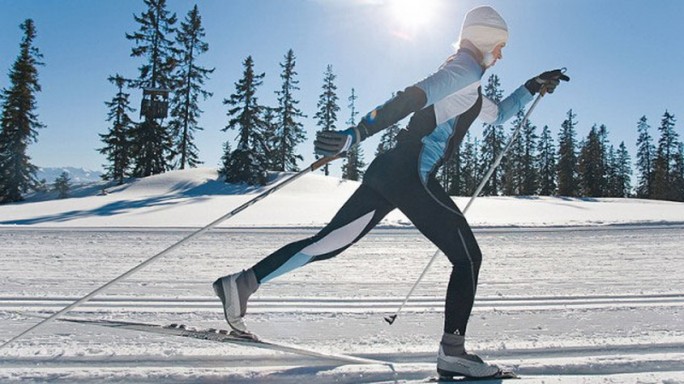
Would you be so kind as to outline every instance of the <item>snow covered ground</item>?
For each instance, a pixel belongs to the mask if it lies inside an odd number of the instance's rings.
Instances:
[[[469,214],[485,257],[475,309],[470,323],[468,347],[494,363],[515,367],[526,383],[684,383],[684,251],[684,204],[621,199],[481,198]],[[56,322],[0,351],[0,382],[63,383],[187,383],[372,383],[419,382],[434,374],[434,363],[442,322],[442,306],[449,263],[441,257],[392,327],[382,319],[395,311],[435,249],[399,213],[392,213],[379,228],[342,255],[330,261],[312,264],[263,286],[250,303],[248,325],[264,338],[325,352],[343,353],[395,362],[393,369],[382,365],[338,365],[333,361],[215,343]],[[255,195],[256,191],[220,183],[212,170],[200,169],[152,177],[109,190],[109,195],[97,196],[99,184],[74,199],[30,202],[0,207],[0,320],[0,340],[7,340],[37,321],[24,314],[55,312]],[[355,184],[310,174],[116,286],[73,312],[74,316],[165,323],[183,323],[200,327],[223,327],[220,305],[211,292],[211,282],[218,276],[247,267],[285,243],[314,234],[355,188]],[[467,198],[456,200],[463,207]]]

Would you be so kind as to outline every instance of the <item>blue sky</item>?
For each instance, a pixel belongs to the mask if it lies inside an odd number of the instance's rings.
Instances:
[[[326,65],[333,64],[342,108],[339,125],[348,119],[347,98],[354,87],[358,96],[357,109],[364,114],[396,92],[432,73],[453,51],[451,44],[457,40],[462,18],[469,9],[479,5],[493,5],[508,22],[510,37],[503,60],[487,72],[499,75],[506,95],[532,76],[546,70],[565,66],[573,80],[542,100],[530,120],[539,128],[548,124],[555,138],[567,111],[572,108],[577,115],[579,139],[585,136],[593,124],[605,124],[615,147],[623,140],[634,157],[637,120],[644,114],[655,131],[666,108],[679,119],[675,129],[684,137],[684,77],[680,69],[684,56],[684,1],[678,0],[491,0],[487,1],[427,0],[404,1],[400,0],[168,0],[168,8],[182,19],[197,2],[211,49],[201,59],[203,66],[216,68],[206,88],[215,95],[200,106],[205,111],[199,123],[206,129],[196,135],[203,166],[218,166],[224,141],[234,139],[236,133],[219,131],[227,124],[226,107],[221,102],[235,91],[234,83],[241,79],[243,59],[252,54],[257,71],[267,74],[258,96],[263,104],[276,105],[275,91],[280,88],[280,63],[290,47],[297,57],[300,109],[310,117],[303,120],[309,139],[297,148],[305,158],[302,167],[313,161],[313,142],[316,127],[313,119]],[[0,0],[0,87],[8,87],[7,73],[17,56],[21,33],[18,25],[27,18],[34,18],[37,28],[36,44],[43,54],[46,66],[39,69],[43,90],[38,96],[38,116],[47,127],[39,132],[39,141],[28,150],[37,166],[78,166],[99,170],[106,159],[95,150],[101,146],[98,134],[108,131],[105,102],[112,98],[116,89],[105,79],[112,74],[136,77],[141,60],[129,56],[133,44],[124,37],[138,28],[132,17],[145,9],[142,0]],[[377,141],[375,136],[363,145],[367,162],[373,157]],[[140,92],[131,90],[134,107],[139,108]],[[471,131],[479,136],[482,125],[476,121]]]

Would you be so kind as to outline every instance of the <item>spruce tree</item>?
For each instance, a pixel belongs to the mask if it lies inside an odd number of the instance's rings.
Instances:
[[[171,14],[166,8],[166,0],[143,0],[148,9],[138,16],[134,14],[134,19],[139,25],[138,31],[126,35],[127,39],[133,41],[136,45],[131,52],[131,57],[141,57],[147,60],[139,68],[140,74],[138,79],[132,82],[132,86],[139,88],[156,88],[175,89],[173,73],[176,65],[178,51],[172,39],[177,33],[175,26],[177,19],[176,14]]]
[[[479,141],[473,138],[469,131],[466,135],[464,144],[461,152],[462,156],[461,165],[461,179],[454,181],[461,186],[457,195],[473,195],[480,181],[479,168],[480,170],[479,158],[477,153],[479,146]]]
[[[673,183],[674,189],[676,193],[675,200],[680,201],[684,201],[684,143],[680,142],[679,144],[674,166],[674,178]]]
[[[603,124],[601,124],[598,129],[598,134],[601,152],[600,153],[600,160],[603,167],[603,172],[604,182],[607,186],[607,174],[610,169],[611,164],[611,160],[609,158],[609,152],[614,149],[610,143],[608,137],[608,131],[607,127]]]
[[[555,194],[557,189],[557,184],[556,180],[557,174],[557,164],[556,151],[552,136],[550,132],[549,127],[545,125],[543,128],[537,148],[537,169],[539,173],[539,185],[538,194],[544,196],[550,196]]]
[[[438,176],[441,181],[443,187],[448,194],[452,196],[462,195],[462,184],[459,182],[462,177],[461,173],[462,169],[462,158],[460,146],[456,146],[450,156],[445,160]]]
[[[228,183],[227,177],[227,173],[231,166],[232,160],[231,156],[232,154],[232,150],[231,146],[230,141],[226,141],[223,145],[223,154],[221,158],[221,167],[219,173],[224,176]]]
[[[621,182],[618,173],[619,169],[617,155],[613,145],[608,145],[608,148],[605,152],[604,174],[603,183],[601,190],[601,196],[606,197],[620,197],[622,193]]]
[[[104,166],[106,171],[102,177],[106,180],[114,180],[118,185],[123,184],[125,178],[128,174],[130,165],[131,133],[135,125],[129,115],[134,109],[130,107],[129,94],[124,92],[124,88],[129,81],[118,74],[107,79],[116,86],[117,92],[111,101],[104,103],[109,109],[107,120],[112,124],[108,133],[99,135],[105,146],[97,151],[107,156],[108,164]]]
[[[362,179],[363,174],[363,169],[366,165],[363,160],[363,152],[359,144],[356,144],[351,147],[342,166],[342,176],[344,179],[357,181]],[[346,123],[352,126],[356,126],[356,116],[358,115],[355,104],[358,98],[355,93],[355,89],[352,88],[351,96],[348,99],[350,103],[348,106],[350,108],[351,114],[350,118]]]
[[[275,136],[276,142],[274,148],[276,159],[276,171],[298,171],[298,167],[297,162],[303,160],[303,157],[296,152],[296,146],[305,141],[306,137],[303,125],[299,120],[306,117],[296,105],[300,103],[295,97],[294,92],[299,90],[298,83],[300,82],[296,79],[297,73],[295,70],[296,58],[292,49],[290,49],[285,56],[285,61],[280,64],[282,70],[281,77],[283,82],[281,90],[276,92],[278,96],[278,107],[277,111],[278,121],[277,131]]]
[[[386,128],[383,132],[380,138],[378,145],[376,149],[376,156],[386,152],[394,148],[397,144],[397,137],[402,128],[397,124],[393,124]],[[458,148],[456,148],[454,154],[450,157],[457,158]]]
[[[178,168],[195,167],[200,164],[198,150],[194,141],[194,133],[204,129],[198,125],[198,120],[202,112],[198,105],[199,97],[206,101],[213,94],[203,89],[204,82],[214,70],[202,67],[198,62],[199,56],[207,52],[210,46],[202,40],[206,35],[197,5],[189,12],[177,31],[176,43],[179,48],[179,57],[174,76],[177,82],[171,101],[171,118],[169,125],[174,141],[174,153],[177,157]]]
[[[484,174],[492,166],[495,160],[504,147],[504,135],[503,126],[497,125],[484,124],[481,154],[481,165]],[[491,177],[482,190],[482,195],[498,195],[502,189],[504,168],[505,170],[507,158],[504,158],[500,167],[494,170]],[[503,96],[503,90],[500,89],[500,81],[497,75],[493,74],[488,77],[484,95],[496,103],[500,102]]]
[[[617,179],[616,182],[618,197],[629,197],[632,189],[631,180],[632,173],[631,160],[629,153],[624,142],[620,142],[615,160],[614,168],[616,169],[616,175]]]
[[[46,127],[38,121],[36,99],[36,94],[42,90],[38,80],[38,72],[37,67],[43,65],[41,61],[42,55],[34,44],[36,36],[36,29],[32,19],[27,19],[19,26],[24,33],[20,46],[20,52],[9,73],[9,87],[0,91],[0,203],[6,203],[19,201],[23,199],[22,194],[34,187],[37,183],[36,176],[37,167],[32,164],[27,152],[28,145],[37,141],[38,129]]]
[[[220,173],[225,174],[227,182],[244,182],[251,185],[263,185],[267,182],[268,159],[268,143],[265,136],[265,123],[263,119],[264,107],[259,104],[256,94],[257,88],[262,84],[265,73],[255,74],[254,69],[254,62],[251,56],[248,56],[243,63],[244,69],[243,78],[235,84],[235,93],[231,95],[229,99],[224,99],[223,103],[231,107],[227,114],[229,121],[227,126],[221,131],[238,130],[236,149],[228,154],[231,145],[225,144],[224,166]]]
[[[524,125],[521,132],[522,136],[518,139],[522,142],[523,151],[521,155],[521,165],[522,177],[520,191],[521,195],[528,196],[535,195],[538,189],[539,178],[538,171],[535,164],[536,158],[536,151],[538,135],[536,133],[536,126],[528,119]]]
[[[528,119],[521,128],[517,137],[510,147],[506,156],[507,160],[504,167],[504,187],[503,192],[507,195],[534,195],[537,191],[538,177],[535,162],[536,141],[538,137],[536,134],[536,128]],[[521,124],[525,114],[525,110],[520,110],[517,114],[516,119],[512,122],[511,133],[511,138],[517,127]]]
[[[558,164],[557,170],[558,172],[558,195],[572,197],[577,196],[577,165],[576,142],[576,132],[575,128],[577,123],[575,120],[576,116],[571,109],[567,113],[567,118],[563,121],[559,135]]]
[[[503,166],[502,189],[501,191],[503,195],[512,196],[521,194],[521,189],[523,176],[522,161],[524,150],[523,140],[522,137],[523,133],[521,131],[515,141],[511,144],[507,153],[506,154],[506,162]],[[517,118],[512,122],[511,132],[508,139],[511,140],[516,127],[521,123],[524,116],[524,111],[520,110],[517,114]]]
[[[599,197],[603,195],[603,189],[605,181],[605,170],[603,158],[603,151],[599,133],[595,124],[591,129],[586,139],[582,142],[577,167],[580,186],[580,193],[582,196],[595,197]]]
[[[143,0],[148,9],[139,16],[134,16],[135,21],[140,25],[139,30],[131,34],[126,34],[126,38],[136,43],[131,52],[131,57],[142,57],[147,60],[139,68],[139,78],[132,82],[132,86],[138,88],[174,90],[176,83],[173,74],[177,61],[178,51],[170,37],[176,34],[175,24],[177,19],[175,14],[171,14],[166,9],[166,0]],[[137,177],[142,177],[164,172],[171,168],[170,161],[174,158],[173,139],[170,130],[148,112],[142,121],[132,132],[133,143],[132,148],[133,169],[132,174]]]
[[[674,128],[676,120],[674,115],[666,111],[663,116],[661,123],[658,129],[660,133],[654,166],[654,173],[653,196],[656,199],[671,200],[676,200],[679,193],[675,190],[674,181],[674,167],[679,148],[678,135]]]
[[[392,149],[396,146],[397,142],[397,137],[401,129],[399,125],[395,123],[383,130],[376,151],[375,155],[377,156],[388,151]],[[458,148],[456,148],[455,153],[451,156],[453,161],[451,163],[452,165],[454,160],[457,161],[458,155],[457,157]],[[391,97],[395,97],[394,93]]]
[[[647,122],[646,116],[643,116],[639,119],[637,127],[638,131],[636,164],[637,174],[637,184],[636,191],[637,197],[644,198],[650,198],[652,194],[653,190],[654,164],[655,158],[655,148],[652,137],[649,132],[650,126]]]
[[[267,106],[263,106],[262,109],[263,133],[263,139],[266,144],[264,148],[264,152],[266,160],[265,168],[268,170],[280,170],[279,163],[280,165],[280,158],[278,148],[278,142],[279,140],[278,135],[279,119],[277,113],[278,108]]]
[[[319,98],[317,105],[318,110],[315,116],[317,126],[321,128],[321,131],[325,131],[336,130],[337,114],[340,110],[338,103],[338,97],[336,92],[337,88],[335,84],[336,75],[334,74],[332,65],[328,65],[324,74],[322,92]],[[323,168],[323,172],[327,177],[329,174],[329,166],[327,163]],[[320,156],[316,154],[317,160]]]
[[[62,172],[59,177],[55,180],[54,185],[54,189],[58,194],[58,198],[61,199],[67,198],[69,191],[71,187],[71,180],[68,172]]]

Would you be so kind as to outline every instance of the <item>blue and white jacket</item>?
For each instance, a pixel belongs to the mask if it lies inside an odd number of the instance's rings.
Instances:
[[[481,80],[485,70],[478,62],[475,55],[469,49],[461,49],[451,57],[435,73],[400,92],[392,99],[367,114],[357,126],[357,130],[363,139],[397,122],[415,111],[404,135],[405,139],[413,141],[419,140],[422,146],[419,157],[419,170],[421,179],[425,185],[428,176],[447,159],[455,146],[459,145],[473,121],[477,118],[488,124],[497,125],[501,124],[513,116],[533,99],[533,95],[522,85],[498,104],[481,95]]]

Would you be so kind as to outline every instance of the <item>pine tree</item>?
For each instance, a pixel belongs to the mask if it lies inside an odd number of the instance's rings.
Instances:
[[[251,56],[248,56],[243,63],[244,68],[243,77],[235,86],[236,90],[228,99],[224,99],[223,103],[231,107],[227,114],[229,121],[227,126],[222,131],[234,129],[238,131],[237,142],[237,148],[230,153],[224,152],[224,166],[221,172],[225,175],[227,182],[244,182],[251,185],[257,184],[261,185],[266,184],[268,164],[268,144],[265,137],[265,123],[263,119],[264,107],[260,105],[256,96],[256,90],[262,84],[265,73],[255,74],[254,69],[254,62]],[[230,151],[230,146],[226,144],[224,148]]]
[[[305,141],[306,137],[302,124],[298,119],[307,117],[297,107],[299,101],[295,99],[294,92],[300,89],[297,85],[300,81],[296,80],[297,72],[295,71],[296,59],[293,50],[289,49],[285,57],[285,62],[280,64],[282,69],[281,78],[283,82],[281,90],[277,92],[279,105],[277,110],[278,120],[278,129],[276,135],[276,145],[274,148],[276,156],[276,171],[298,171],[297,162],[303,160],[303,157],[296,152],[296,146]]]
[[[619,145],[613,168],[616,168],[616,182],[618,197],[629,197],[632,189],[631,180],[632,171],[631,164],[631,158],[623,140]]]
[[[377,156],[388,151],[392,149],[396,146],[397,142],[397,137],[401,129],[399,125],[395,123],[383,130],[376,151],[375,155]],[[453,161],[449,162],[453,165],[453,162],[457,161],[458,155],[457,157],[458,148],[456,148],[455,153],[451,156]],[[394,93],[391,97],[395,97]]]
[[[112,123],[108,133],[99,135],[105,146],[97,151],[106,156],[108,163],[105,167],[106,171],[102,179],[115,181],[119,184],[123,184],[124,179],[128,174],[130,163],[131,132],[135,125],[127,113],[135,111],[130,107],[129,94],[124,92],[124,88],[129,81],[118,74],[107,79],[117,87],[117,92],[111,101],[104,103],[109,109],[107,120]]]
[[[153,119],[147,119],[135,125],[131,133],[132,142],[131,147],[131,157],[133,165],[131,175],[135,177],[144,177],[165,172],[170,166],[170,161],[175,154],[173,151],[173,139],[167,127]]]
[[[131,34],[126,34],[126,38],[135,42],[136,46],[132,50],[131,57],[142,57],[147,60],[139,69],[140,73],[139,78],[132,82],[132,86],[138,88],[174,90],[176,83],[173,74],[177,60],[178,51],[169,37],[176,34],[175,24],[177,19],[175,14],[170,14],[166,9],[166,0],[143,0],[148,9],[139,16],[134,16],[135,21],[140,24],[139,30]],[[133,176],[142,177],[164,172],[171,167],[169,162],[175,155],[173,148],[173,138],[168,128],[154,118],[151,114],[147,114],[143,122],[136,126],[132,133],[133,145],[132,144]]]
[[[507,160],[504,170],[504,187],[503,192],[507,195],[533,195],[537,192],[538,177],[535,162],[536,141],[538,137],[536,134],[536,128],[528,119],[521,128],[517,137],[510,147],[506,156]],[[520,110],[517,114],[516,120],[513,121],[511,129],[511,138],[517,127],[523,122],[525,114],[525,110]]]
[[[557,184],[556,180],[557,172],[557,166],[556,151],[552,136],[550,132],[549,127],[545,125],[542,130],[541,136],[537,148],[537,169],[539,173],[539,187],[538,191],[541,196],[550,196],[556,194]]]
[[[452,196],[456,196],[461,194],[462,184],[458,181],[463,178],[461,174],[462,168],[462,159],[460,146],[456,146],[451,154],[444,162],[438,175],[438,179],[440,180],[443,187],[448,194]]]
[[[538,189],[539,179],[538,170],[535,165],[536,157],[536,151],[538,135],[536,133],[536,126],[531,123],[529,119],[528,119],[523,127],[520,139],[523,146],[523,152],[521,158],[522,183],[521,184],[521,195],[528,196],[535,195]]]
[[[280,170],[280,158],[278,148],[279,137],[278,136],[279,120],[277,113],[278,108],[267,106],[262,106],[263,136],[264,143],[266,143],[264,150],[266,161],[265,168],[268,170]]]
[[[32,19],[27,19],[19,26],[24,33],[20,46],[20,52],[9,73],[10,86],[0,92],[0,203],[6,203],[19,201],[23,199],[22,195],[37,184],[36,175],[37,167],[31,163],[27,150],[29,144],[37,141],[38,129],[46,127],[38,121],[36,99],[36,94],[42,90],[38,80],[38,66],[44,65],[41,61],[42,55],[34,44],[36,36],[36,29]]]
[[[522,161],[524,150],[523,139],[520,137],[524,134],[521,132],[516,139],[510,146],[508,151],[506,154],[506,162],[503,166],[502,189],[502,194],[505,195],[512,196],[521,194],[521,189],[523,176]],[[510,141],[516,128],[521,123],[525,113],[522,110],[517,113],[517,117],[512,123],[511,133],[508,139]]]
[[[461,165],[461,179],[454,181],[460,185],[458,193],[454,195],[473,195],[480,181],[480,176],[479,172],[480,166],[477,152],[479,147],[479,143],[477,139],[473,139],[469,131],[466,135],[464,144],[461,152],[462,156]]]
[[[156,88],[175,89],[173,73],[177,61],[178,51],[171,39],[178,32],[174,26],[177,21],[176,13],[170,14],[166,7],[166,0],[143,0],[148,9],[139,16],[134,15],[135,21],[140,25],[138,31],[126,35],[126,39],[134,41],[136,45],[131,52],[131,57],[142,57],[148,60],[139,67],[140,75],[138,79],[132,82],[132,86],[139,88]]]
[[[386,128],[383,132],[380,138],[378,145],[376,149],[376,156],[386,152],[394,148],[397,144],[397,137],[402,128],[397,124],[393,124]],[[450,157],[457,158],[458,148],[456,148],[454,154]]]
[[[607,178],[608,176],[608,171],[610,171],[611,163],[611,159],[609,159],[609,152],[614,149],[610,143],[608,137],[608,129],[604,124],[600,124],[598,131],[598,135],[600,146],[600,160],[603,167],[603,175],[605,186],[608,182]]]
[[[609,145],[607,150],[605,152],[605,163],[603,167],[604,171],[604,176],[601,191],[601,196],[606,197],[620,197],[622,193],[622,189],[620,185],[621,182],[618,173],[619,169],[617,156],[615,149],[613,145]]]
[[[652,194],[653,190],[654,164],[655,156],[655,148],[652,137],[649,132],[651,126],[648,125],[646,116],[642,116],[638,122],[637,157],[636,167],[637,169],[637,182],[636,193],[638,197],[645,198],[650,198]]]
[[[321,128],[322,131],[336,130],[337,114],[340,110],[338,104],[338,97],[336,92],[337,88],[335,84],[336,75],[334,74],[332,65],[327,65],[322,88],[323,91],[319,97],[318,103],[317,105],[318,111],[315,115],[317,126]],[[327,177],[329,174],[329,166],[327,163],[322,170]],[[316,155],[317,160],[320,156]]]
[[[684,201],[684,143],[680,142],[679,144],[674,166],[674,175],[673,186],[676,193],[675,200],[680,201]]]
[[[221,158],[221,167],[219,173],[225,177],[228,183],[227,172],[231,168],[232,160],[231,156],[232,154],[232,149],[230,143],[230,141],[226,141],[223,145],[223,154]]]
[[[559,135],[558,172],[558,195],[572,197],[577,196],[577,166],[576,143],[576,133],[575,128],[577,123],[574,119],[577,117],[571,110],[568,111],[566,120],[563,121]]]
[[[174,152],[178,157],[178,168],[195,167],[202,163],[199,159],[198,150],[194,142],[194,133],[204,129],[197,124],[202,111],[197,103],[200,96],[206,101],[213,94],[203,89],[204,82],[214,70],[201,67],[198,63],[199,56],[207,52],[209,48],[208,44],[202,40],[206,36],[197,5],[189,12],[177,31],[176,40],[180,54],[174,77],[178,82],[171,101],[171,119],[169,125],[174,141]]]
[[[603,195],[603,190],[605,179],[605,170],[603,156],[603,152],[599,132],[595,124],[591,129],[586,139],[582,142],[578,162],[578,174],[580,185],[580,193],[582,196],[595,197],[599,197]]]
[[[68,172],[62,172],[59,177],[55,179],[54,186],[54,190],[58,192],[58,198],[61,199],[67,198],[69,191],[71,187],[71,180]]]
[[[660,133],[654,166],[653,198],[667,200],[677,200],[678,192],[674,187],[674,166],[676,162],[676,157],[678,153],[678,135],[674,129],[675,121],[675,116],[666,111],[663,116],[660,127],[658,129]]]
[[[484,127],[481,154],[481,166],[484,174],[492,166],[495,160],[504,147],[504,135],[503,126],[485,124]],[[501,162],[501,166],[494,170],[491,177],[482,190],[482,195],[497,195],[501,192],[503,183],[503,175],[507,160],[505,157]],[[500,81],[497,75],[492,74],[488,79],[485,89],[485,96],[497,103],[501,101],[504,92],[500,88]]]
[[[352,146],[348,152],[342,167],[342,177],[345,179],[359,181],[363,175],[363,169],[366,165],[363,160],[363,152],[359,144],[357,144]],[[358,113],[356,110],[355,103],[358,98],[353,87],[351,95],[348,99],[350,103],[349,106],[351,113],[350,119],[346,123],[351,126],[356,126],[356,117]]]

